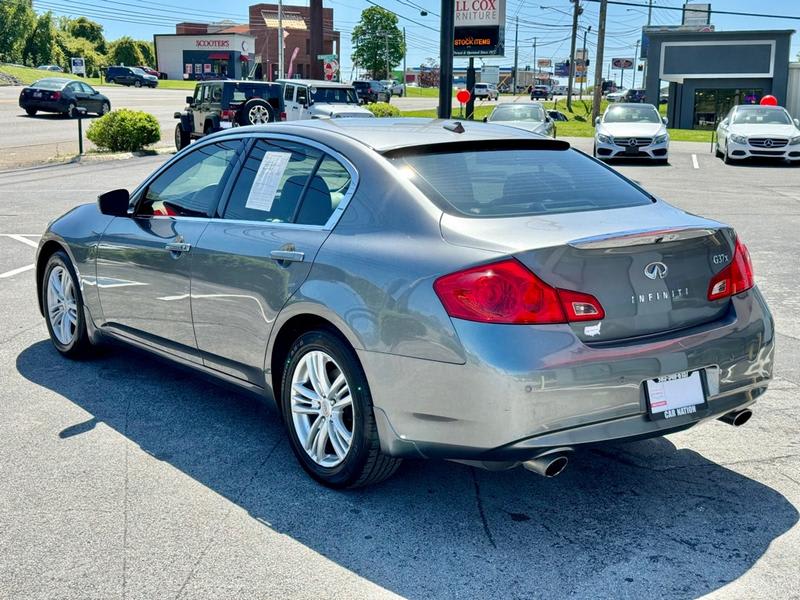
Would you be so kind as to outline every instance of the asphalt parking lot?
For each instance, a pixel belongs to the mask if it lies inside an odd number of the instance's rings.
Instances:
[[[715,422],[665,438],[580,451],[560,477],[546,480],[521,469],[495,474],[452,463],[409,461],[384,485],[339,493],[315,485],[297,466],[276,415],[253,399],[131,350],[111,347],[89,362],[66,362],[51,346],[35,302],[32,265],[35,242],[49,220],[111,188],[133,186],[167,157],[53,166],[0,173],[0,415],[0,597],[7,598],[556,598],[697,598],[800,598],[800,432],[800,299],[798,295],[797,232],[800,225],[800,168],[766,163],[726,166],[703,144],[674,143],[669,167],[627,162],[614,167],[676,206],[733,224],[750,248],[759,284],[777,319],[777,374],[769,392],[756,403],[752,420],[741,429]],[[572,141],[589,151],[591,139]]]

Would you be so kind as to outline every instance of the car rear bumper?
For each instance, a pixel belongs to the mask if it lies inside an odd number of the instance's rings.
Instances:
[[[727,150],[729,158],[743,160],[749,158],[770,158],[790,160],[800,160],[800,145],[787,145],[781,148],[759,148],[753,147],[747,144],[739,144],[728,140]]]
[[[772,317],[759,291],[755,289],[733,298],[728,316],[718,321],[649,340],[591,347],[578,340],[568,326],[491,325],[453,320],[467,357],[466,364],[450,364],[366,351],[358,351],[370,384],[383,450],[391,455],[490,461],[525,461],[550,448],[656,436],[684,429],[748,405],[765,391],[772,376],[774,342]],[[656,377],[699,369],[705,370],[708,393],[708,411],[660,420],[649,419],[643,382]]]
[[[23,110],[33,109],[45,112],[67,112],[67,105],[58,101],[51,101],[32,99],[19,100],[19,105]]]

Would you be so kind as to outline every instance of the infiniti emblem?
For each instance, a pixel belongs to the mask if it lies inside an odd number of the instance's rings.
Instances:
[[[668,272],[668,267],[662,262],[656,262],[648,263],[644,269],[644,273],[646,277],[652,280],[661,279],[665,279]]]

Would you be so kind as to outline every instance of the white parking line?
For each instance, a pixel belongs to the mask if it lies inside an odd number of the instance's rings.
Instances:
[[[7,238],[13,239],[22,243],[30,246],[34,248],[38,248],[38,243],[34,241],[27,238],[26,236],[17,234],[0,234],[4,237],[9,237]],[[33,238],[34,234],[27,234]],[[35,237],[40,237],[39,235],[35,235]]]
[[[31,264],[0,274],[0,279],[4,278],[8,278],[21,273],[34,269],[35,264]]]
[[[698,161],[697,156],[696,154],[691,154],[693,167],[695,169],[699,169],[699,165]]]

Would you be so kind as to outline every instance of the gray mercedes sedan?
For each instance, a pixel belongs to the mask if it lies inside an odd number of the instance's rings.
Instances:
[[[749,406],[766,391],[773,372],[774,322],[755,281],[748,251],[731,227],[681,211],[562,141],[503,126],[422,119],[341,119],[272,124],[221,131],[185,148],[133,190],[113,190],[51,222],[39,245],[36,273],[39,302],[55,349],[68,358],[85,357],[103,339],[122,341],[238,385],[274,403],[285,422],[290,444],[300,464],[315,479],[334,488],[375,483],[393,474],[403,457],[438,457],[494,469],[522,466],[547,477],[559,473],[578,448],[595,443],[664,435],[716,418],[737,426],[751,417]]]

